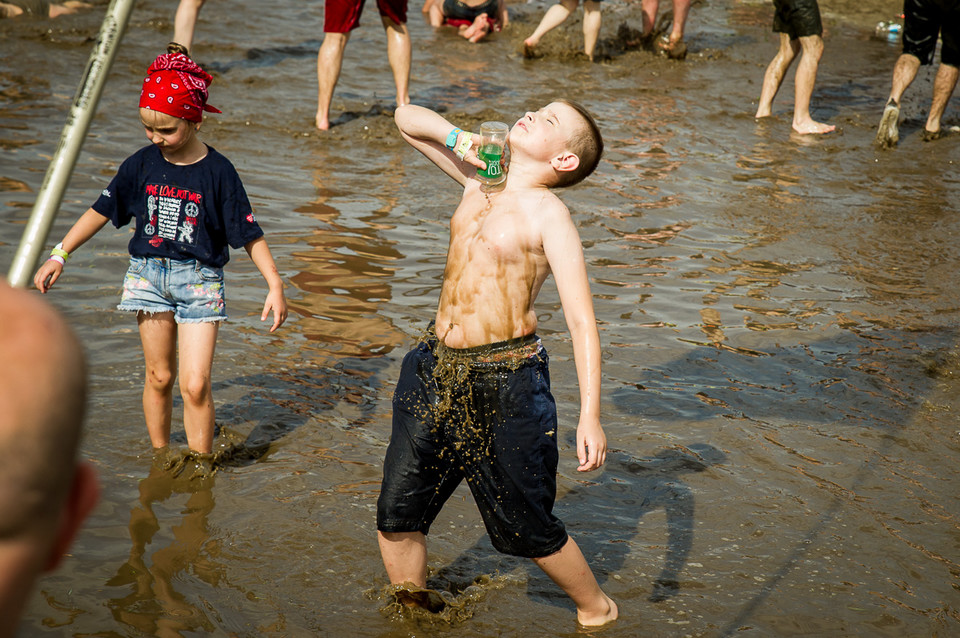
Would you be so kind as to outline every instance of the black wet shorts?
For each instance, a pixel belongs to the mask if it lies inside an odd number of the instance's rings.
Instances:
[[[941,62],[953,66],[960,66],[960,0],[905,0],[904,5],[905,19],[903,37],[903,53],[913,55],[919,59],[923,65],[932,64],[938,37],[942,37]]]
[[[440,510],[462,480],[466,478],[494,547],[502,553],[531,558],[548,556],[560,550],[568,540],[564,525],[552,512],[556,493],[556,474],[558,459],[556,406],[549,387],[548,356],[535,334],[521,338],[477,348],[454,350],[437,344],[435,338],[421,343],[405,356],[394,397],[392,434],[384,463],[384,475],[377,507],[377,529],[383,532],[427,532]]]
[[[481,14],[486,13],[489,19],[495,20],[499,17],[497,11],[499,7],[499,0],[487,0],[478,6],[472,7],[459,0],[445,0],[442,4],[442,11],[445,18],[449,19],[473,21]]]
[[[816,0],[774,0],[775,12],[773,26],[774,32],[787,34],[791,40],[808,36],[821,36],[823,31],[818,4]]]

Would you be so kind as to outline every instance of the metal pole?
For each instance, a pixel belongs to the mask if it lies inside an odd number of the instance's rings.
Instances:
[[[50,164],[8,275],[9,284],[22,288],[30,281],[33,270],[43,249],[84,140],[131,13],[134,0],[112,0],[105,15],[97,41],[88,61],[85,73],[74,100],[61,136],[57,150]]]

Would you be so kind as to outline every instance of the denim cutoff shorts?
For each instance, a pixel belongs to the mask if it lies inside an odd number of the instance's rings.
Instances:
[[[124,279],[123,290],[119,310],[150,313],[173,312],[176,323],[196,323],[227,320],[223,269],[204,265],[196,260],[181,260],[151,257],[131,257],[129,267]]]

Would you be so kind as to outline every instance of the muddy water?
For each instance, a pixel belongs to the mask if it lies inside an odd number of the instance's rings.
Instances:
[[[605,2],[602,63],[577,61],[579,22],[545,40],[544,57],[527,62],[514,53],[544,6],[514,4],[514,26],[477,47],[425,26],[412,5],[414,99],[470,126],[494,117],[508,121],[558,95],[582,101],[598,115],[608,150],[596,176],[563,195],[583,235],[604,348],[604,424],[612,448],[603,472],[577,474],[573,430],[578,405],[571,349],[555,289],[548,283],[539,300],[540,332],[553,358],[553,381],[562,419],[558,510],[623,614],[606,636],[928,636],[960,633],[958,328],[960,324],[958,137],[920,142],[933,76],[925,69],[906,95],[900,148],[880,153],[871,146],[898,46],[870,38],[874,23],[898,13],[898,2],[822,1],[827,45],[814,98],[814,116],[837,124],[842,132],[819,140],[791,135],[792,73],[768,123],[752,119],[764,66],[776,49],[768,3],[715,0],[695,5],[688,25],[690,56],[681,64],[623,48],[618,29],[639,27],[639,5]],[[229,312],[215,359],[215,394],[226,460],[212,479],[153,469],[140,406],[141,358],[133,319],[115,311],[128,232],[107,230],[76,254],[51,300],[69,317],[90,352],[92,399],[84,452],[100,469],[105,495],[62,568],[42,581],[21,627],[23,636],[551,636],[577,633],[572,605],[528,562],[494,555],[466,490],[452,499],[431,533],[431,584],[450,604],[441,615],[408,617],[390,606],[375,539],[374,506],[389,429],[390,399],[402,356],[432,316],[439,290],[449,219],[458,191],[398,139],[388,113],[394,96],[381,31],[370,6],[349,46],[334,103],[337,126],[324,136],[312,131],[321,3],[208,2],[198,28],[195,57],[217,75],[210,102],[225,111],[204,124],[204,139],[234,161],[243,177],[287,284],[292,319],[276,336],[258,325],[263,283],[242,251],[228,266]],[[0,20],[0,265],[7,272],[105,9],[100,3],[91,13],[52,21]],[[145,142],[134,111],[141,73],[172,33],[173,1],[138,5],[52,235],[58,238],[96,196],[123,158]],[[955,102],[944,124],[960,124]]]

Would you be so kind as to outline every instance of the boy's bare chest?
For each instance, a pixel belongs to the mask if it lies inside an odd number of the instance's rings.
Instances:
[[[486,256],[497,261],[529,258],[531,252],[537,252],[537,240],[531,219],[518,209],[494,205],[483,206],[473,202],[464,201],[453,216],[450,227],[451,237],[450,245],[451,253],[468,253],[471,259],[480,259]]]

